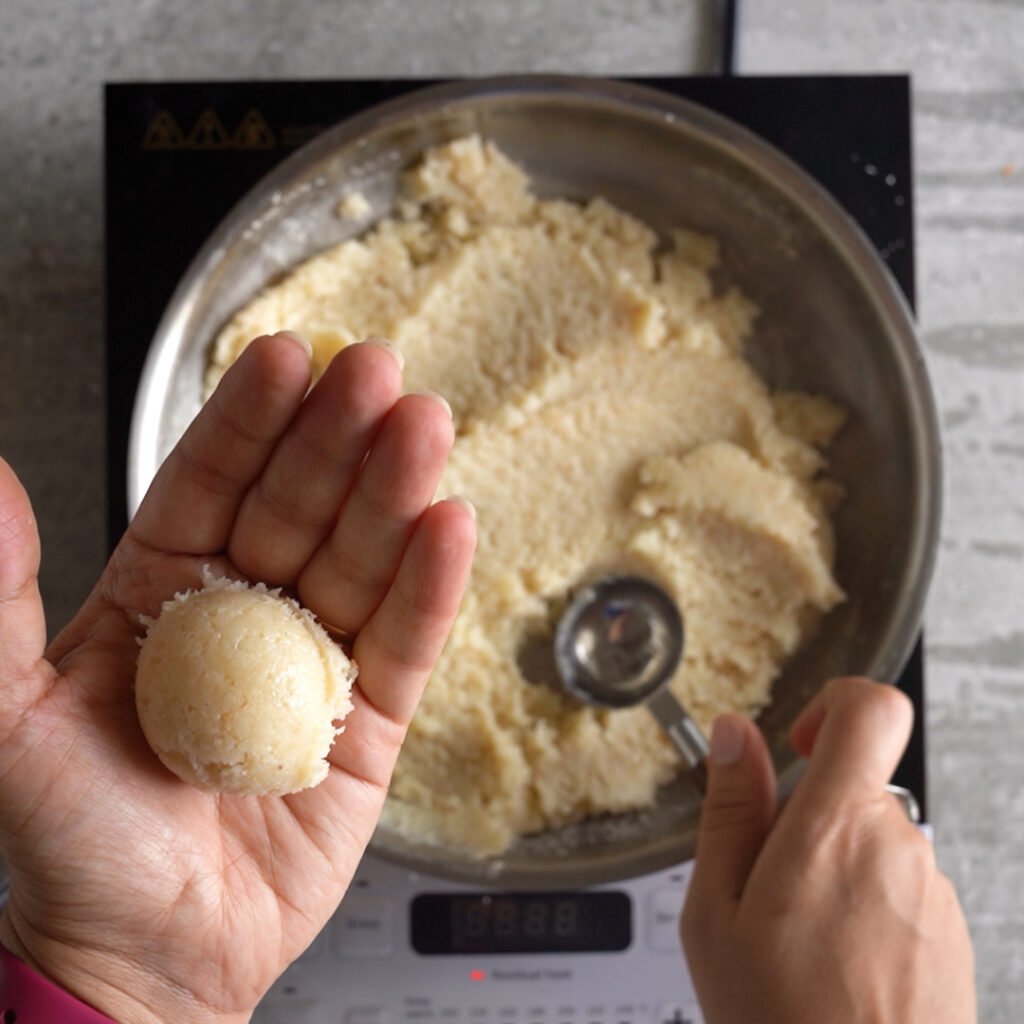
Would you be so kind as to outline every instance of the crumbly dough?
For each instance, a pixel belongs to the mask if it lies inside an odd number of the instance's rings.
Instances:
[[[251,338],[286,327],[311,339],[317,372],[344,346],[369,335],[388,335],[404,354],[406,386],[443,392],[454,409],[458,436],[441,491],[468,495],[478,508],[480,541],[474,572],[460,615],[413,723],[394,777],[384,821],[414,835],[480,854],[500,853],[518,836],[594,815],[644,807],[679,769],[680,760],[645,709],[595,711],[562,696],[522,660],[523,651],[544,641],[572,589],[607,570],[637,571],[663,583],[679,603],[688,626],[685,659],[671,687],[705,729],[722,710],[755,712],[769,701],[772,682],[821,614],[843,598],[832,574],[832,536],[827,511],[838,490],[824,478],[824,449],[842,423],[842,412],[820,397],[772,394],[741,356],[757,310],[740,293],[714,291],[715,240],[678,230],[665,248],[649,227],[598,197],[585,204],[535,198],[525,173],[492,145],[472,136],[435,149],[408,174],[397,212],[366,235],[313,258],[241,310],[216,340],[210,386]]]
[[[338,204],[337,213],[342,219],[356,221],[366,218],[372,213],[372,205],[366,197],[360,192],[352,192],[345,196]]]
[[[139,657],[135,686],[137,710],[146,739],[164,764],[182,779],[202,789],[250,795],[287,794],[319,784],[328,774],[327,754],[352,705],[349,694],[357,669],[307,610],[261,583],[254,586],[206,575],[201,590],[182,593],[163,604],[159,617],[149,623]]]

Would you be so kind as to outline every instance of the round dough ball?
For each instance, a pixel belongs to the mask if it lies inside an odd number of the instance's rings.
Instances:
[[[149,624],[138,662],[135,688],[138,716],[148,742],[163,763],[181,779],[202,789],[252,795],[287,794],[319,784],[329,773],[326,758],[343,719],[351,709],[350,690],[358,669],[309,612],[277,590],[211,576],[205,571],[203,589],[179,594],[163,604],[159,617]]]

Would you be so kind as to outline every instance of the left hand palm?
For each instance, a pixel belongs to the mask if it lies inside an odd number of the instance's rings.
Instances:
[[[307,398],[309,364],[295,340],[277,335],[250,345],[169,458],[83,609],[44,654],[44,628],[37,586],[38,542],[27,498],[10,469],[0,460],[0,663],[7,678],[0,716],[0,837],[12,876],[12,898],[0,926],[0,940],[60,984],[122,1020],[245,1020],[266,989],[315,937],[344,893],[380,814],[393,765],[418,698],[450,628],[468,574],[475,534],[471,516],[459,502],[431,502],[454,436],[449,415],[431,396],[400,396],[398,364],[378,345],[354,345],[337,357]],[[325,622],[351,636],[359,673],[346,730],[333,745],[329,777],[318,787],[285,797],[241,797],[198,791],[169,774],[149,748],[137,721],[132,690],[142,615],[156,616],[162,601],[197,582],[205,563],[216,572],[287,586]]]

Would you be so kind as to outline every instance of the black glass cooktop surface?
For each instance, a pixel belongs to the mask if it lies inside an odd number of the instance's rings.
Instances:
[[[203,242],[238,199],[283,158],[333,124],[374,104],[427,84],[426,80],[340,80],[293,82],[130,83],[108,84],[105,92],[108,508],[109,539],[112,546],[126,525],[126,454],[134,394],[148,347],[175,286]],[[910,81],[904,76],[649,78],[635,80],[705,105],[762,135],[819,180],[865,231],[913,306],[915,297],[911,176]],[[922,652],[919,643],[899,682],[919,710],[912,740],[894,781],[911,789],[925,808]]]

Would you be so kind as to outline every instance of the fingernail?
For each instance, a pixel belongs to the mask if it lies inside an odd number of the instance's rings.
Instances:
[[[746,732],[741,719],[731,715],[724,715],[717,718],[713,723],[710,745],[710,752],[713,763],[717,766],[727,766],[737,763],[742,757],[745,746]]]
[[[382,337],[375,336],[365,339],[364,343],[374,345],[390,353],[397,363],[400,370],[403,370],[405,365],[405,359],[403,354],[391,340]]]
[[[446,498],[445,501],[460,505],[466,509],[475,521],[477,517],[477,512],[473,503],[468,499],[460,495],[453,495]]]
[[[450,418],[453,418],[453,411],[448,401],[441,395],[434,391],[428,390],[425,390],[414,393],[434,400],[445,408]]]
[[[278,336],[282,336],[291,340],[298,344],[306,353],[308,358],[312,359],[313,351],[312,343],[302,335],[294,331],[289,330],[278,332]]]

